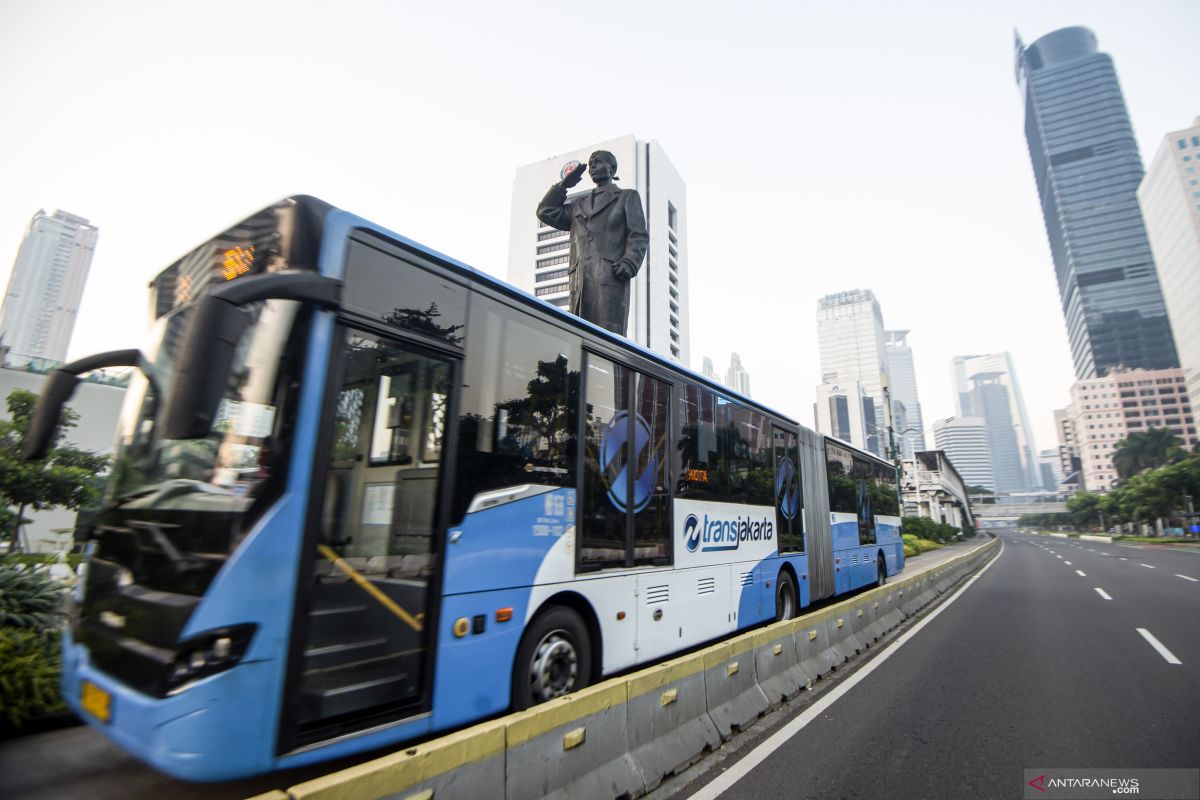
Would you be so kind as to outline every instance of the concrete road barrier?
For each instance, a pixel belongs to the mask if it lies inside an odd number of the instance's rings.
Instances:
[[[721,744],[721,737],[707,710],[703,653],[696,653],[643,670],[628,677],[628,742],[633,760],[640,772],[646,791],[651,791],[666,777],[681,771]]]
[[[507,751],[504,786],[506,798],[593,798],[633,796],[644,792],[641,775],[630,753],[628,734],[628,682],[624,678],[605,682],[505,718]],[[478,784],[475,797],[495,796],[499,784]]]
[[[505,780],[506,721],[496,719],[381,758],[293,786],[286,795],[292,800],[373,800],[377,798],[400,798],[419,797],[422,792],[430,791],[440,800],[478,798],[481,787],[501,787]]]
[[[750,632],[704,650],[705,688],[709,715],[723,738],[727,740],[752,723],[771,706],[757,682],[754,660],[754,644],[755,632]]]
[[[754,663],[757,682],[772,707],[777,706],[796,695],[809,684],[809,679],[800,668],[793,628],[788,625],[774,625],[755,632],[754,637]]]
[[[1114,537],[1107,535],[1098,535],[1082,534],[1079,536],[1079,540],[1086,541],[1108,543],[1112,543]]]
[[[450,798],[612,798],[641,796],[751,724],[766,711],[820,679],[962,581],[999,551],[999,540],[994,540],[921,574],[905,577],[791,621],[777,623],[525,711],[494,720],[280,791],[265,793],[252,800],[446,800]]]

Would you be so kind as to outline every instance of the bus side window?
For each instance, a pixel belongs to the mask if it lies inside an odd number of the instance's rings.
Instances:
[[[457,473],[453,520],[460,520],[474,497],[482,492],[526,484],[575,488],[581,351],[579,339],[489,299],[477,296],[472,302],[459,425]]]
[[[826,442],[826,456],[830,512],[857,514],[858,509],[853,472],[853,464],[850,452],[832,443]]]
[[[791,552],[804,552],[803,521],[803,497],[797,435],[775,428],[773,432],[774,446],[776,523],[778,528],[778,548],[780,553]]]
[[[880,512],[874,507],[877,493],[875,489],[875,478],[872,463],[858,457],[853,457],[853,470],[858,518],[858,525],[859,541],[862,546],[876,543],[874,515]]]
[[[725,499],[726,487],[726,472],[719,429],[725,406],[718,406],[716,393],[692,383],[684,383],[679,405],[679,410],[676,471],[677,478],[676,497],[682,499],[720,501]]]

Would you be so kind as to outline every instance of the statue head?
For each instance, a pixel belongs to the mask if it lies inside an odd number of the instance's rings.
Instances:
[[[605,186],[616,180],[617,160],[611,152],[604,150],[597,150],[590,155],[588,163],[589,176],[596,186]]]

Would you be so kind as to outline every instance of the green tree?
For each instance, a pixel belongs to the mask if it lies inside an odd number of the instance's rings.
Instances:
[[[1177,436],[1169,428],[1152,428],[1142,433],[1133,433],[1118,442],[1111,458],[1121,480],[1125,480],[1144,470],[1163,466],[1182,457],[1184,452]]]
[[[1090,527],[1099,522],[1101,511],[1101,495],[1085,491],[1080,491],[1069,499],[1067,505],[1072,521],[1077,527]]]
[[[85,451],[63,443],[67,430],[75,426],[79,414],[65,407],[51,447],[45,458],[38,461],[25,461],[22,454],[26,435],[38,396],[26,390],[18,389],[9,394],[6,403],[10,419],[0,421],[0,497],[7,512],[1,518],[6,523],[0,537],[9,543],[9,553],[19,549],[21,527],[25,510],[42,510],[60,507],[76,509],[97,501],[100,490],[100,476],[108,462],[108,457]]]

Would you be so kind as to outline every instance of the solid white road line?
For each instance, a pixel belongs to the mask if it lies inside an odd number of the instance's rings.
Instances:
[[[1146,629],[1142,628],[1137,628],[1137,630],[1142,636],[1168,663],[1179,665],[1183,663],[1173,654]]]
[[[1076,570],[1077,574],[1082,577],[1086,577],[1086,573],[1085,573],[1081,570]]]
[[[1140,563],[1141,566],[1148,568],[1154,569],[1155,567],[1152,565],[1147,564],[1143,563]]]
[[[978,573],[970,578],[955,594],[893,643],[877,657],[802,713],[693,795],[691,800],[713,800],[755,768],[786,742],[823,714],[826,710],[895,653],[901,647],[954,602],[995,563],[1002,557],[1005,545],[1002,538],[1001,552]]]
[[[1193,578],[1185,575],[1179,574],[1175,574],[1175,576],[1193,582],[1200,582],[1200,579]]]
[[[1098,587],[1094,587],[1096,592],[1105,600],[1112,600],[1112,597],[1109,595],[1102,589]]]

